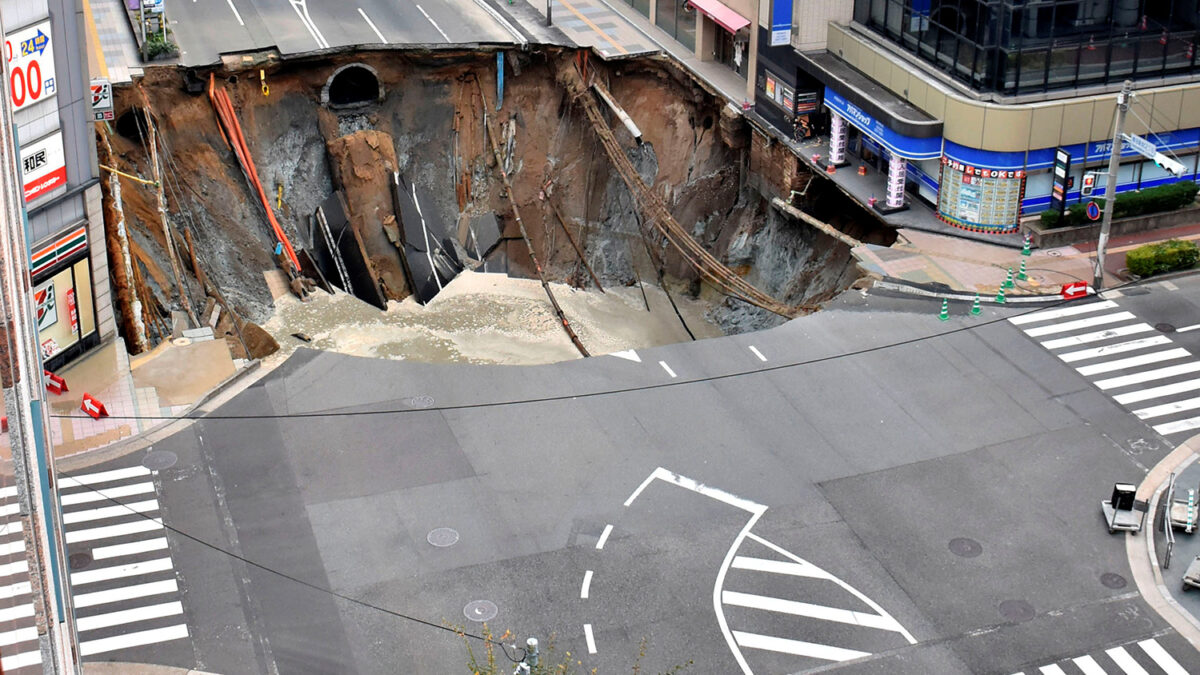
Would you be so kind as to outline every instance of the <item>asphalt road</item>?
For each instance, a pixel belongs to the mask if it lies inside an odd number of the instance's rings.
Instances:
[[[273,48],[286,56],[357,45],[463,45],[512,43],[522,36],[518,24],[502,6],[489,4],[488,0],[421,0],[417,2],[392,2],[388,0],[357,0],[347,3],[330,0],[179,0],[169,10],[171,25],[181,49],[181,61],[186,65],[204,65],[218,62],[220,54],[261,50]]]
[[[445,625],[480,633],[485,616],[492,631],[537,636],[603,673],[628,671],[642,649],[646,673],[693,661],[688,672],[1005,673],[1100,663],[1112,673],[1126,658],[1156,673],[1164,653],[1187,672],[1200,672],[1200,655],[1146,606],[1133,587],[1122,540],[1105,529],[1097,504],[1118,480],[1136,481],[1174,446],[1025,329],[1058,321],[1008,322],[1028,308],[987,309],[980,318],[955,304],[951,322],[937,321],[937,301],[849,294],[825,311],[761,333],[639,351],[637,361],[609,356],[539,367],[450,366],[378,361],[303,351],[205,420],[153,448],[174,453],[179,461],[156,474],[189,629],[189,638],[138,648],[143,659],[222,672],[466,673],[466,648]],[[1146,321],[1198,324],[1193,280],[1114,301]]]

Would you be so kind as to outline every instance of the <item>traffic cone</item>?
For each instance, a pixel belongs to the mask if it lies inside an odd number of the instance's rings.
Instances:
[[[1027,233],[1024,238],[1024,242],[1023,247],[1021,254],[1023,256],[1031,256],[1031,236]]]
[[[1028,278],[1026,271],[1026,261],[1023,257],[1020,262],[1020,267],[1016,279],[1024,281]]]
[[[971,315],[975,315],[977,316],[981,314],[980,298],[978,293],[976,293],[974,299],[970,312]]]
[[[944,298],[939,316],[939,320],[943,321],[947,321],[949,318],[949,312],[948,299]]]
[[[995,299],[996,304],[1005,304],[1005,291],[1004,286],[1001,286]]]
[[[1007,276],[1001,288],[1014,288],[1013,274],[1013,270],[1010,266],[1007,271]]]

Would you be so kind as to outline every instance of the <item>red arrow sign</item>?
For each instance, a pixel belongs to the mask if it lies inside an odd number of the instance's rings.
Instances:
[[[1087,286],[1086,282],[1074,282],[1062,285],[1060,293],[1063,298],[1069,300],[1085,296],[1087,292]]]
[[[89,394],[84,393],[80,409],[86,413],[94,419],[98,419],[103,416],[108,416],[108,413],[104,405]]]

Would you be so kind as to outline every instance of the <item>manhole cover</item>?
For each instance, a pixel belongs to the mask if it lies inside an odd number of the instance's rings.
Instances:
[[[479,622],[484,622],[495,618],[498,612],[498,608],[493,602],[486,600],[477,600],[469,603],[465,606],[463,612],[468,620]]]
[[[422,395],[413,397],[406,400],[409,407],[416,408],[428,408],[433,406],[435,402],[434,397],[427,395]]]
[[[68,561],[70,570],[80,570],[89,566],[93,561],[92,556],[86,552],[70,554]]]
[[[142,465],[147,468],[154,471],[159,471],[170,468],[175,465],[178,459],[177,455],[171,451],[161,450],[148,452],[142,461]]]
[[[1035,614],[1033,607],[1025,601],[1021,600],[1006,600],[999,603],[999,610],[1002,616],[1007,619],[1014,622],[1022,622],[1027,621],[1033,618]]]
[[[1121,589],[1126,587],[1128,581],[1122,576],[1115,573],[1103,573],[1100,577],[1101,584],[1110,589]]]
[[[1176,327],[1172,324],[1168,323],[1157,323],[1154,327],[1157,331],[1165,333],[1170,333],[1176,331]]]
[[[949,541],[949,550],[954,554],[960,557],[971,558],[979,556],[982,551],[982,547],[980,543],[975,540],[968,538],[955,538]]]
[[[432,545],[438,547],[448,547],[453,545],[459,541],[459,534],[456,530],[445,527],[440,527],[429,532],[427,536],[427,541]]]

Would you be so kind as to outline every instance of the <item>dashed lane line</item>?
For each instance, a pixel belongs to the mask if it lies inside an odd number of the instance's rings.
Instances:
[[[665,361],[659,361],[660,366],[668,373],[671,378],[676,378],[677,376],[676,374]]]
[[[593,576],[593,570],[586,570],[582,584],[580,595],[581,599],[588,599],[590,590],[590,586]]]
[[[357,10],[364,20],[380,40],[384,44],[389,44],[388,40],[383,35],[374,23],[360,6]]]
[[[768,360],[754,345],[750,345],[748,348],[760,361],[765,362]]]
[[[595,546],[595,548],[599,550],[603,548],[607,540],[613,529],[613,524],[607,524],[601,534]]]
[[[589,654],[596,654],[597,650],[592,629],[592,625],[589,623],[584,625],[584,629],[585,637]]]

